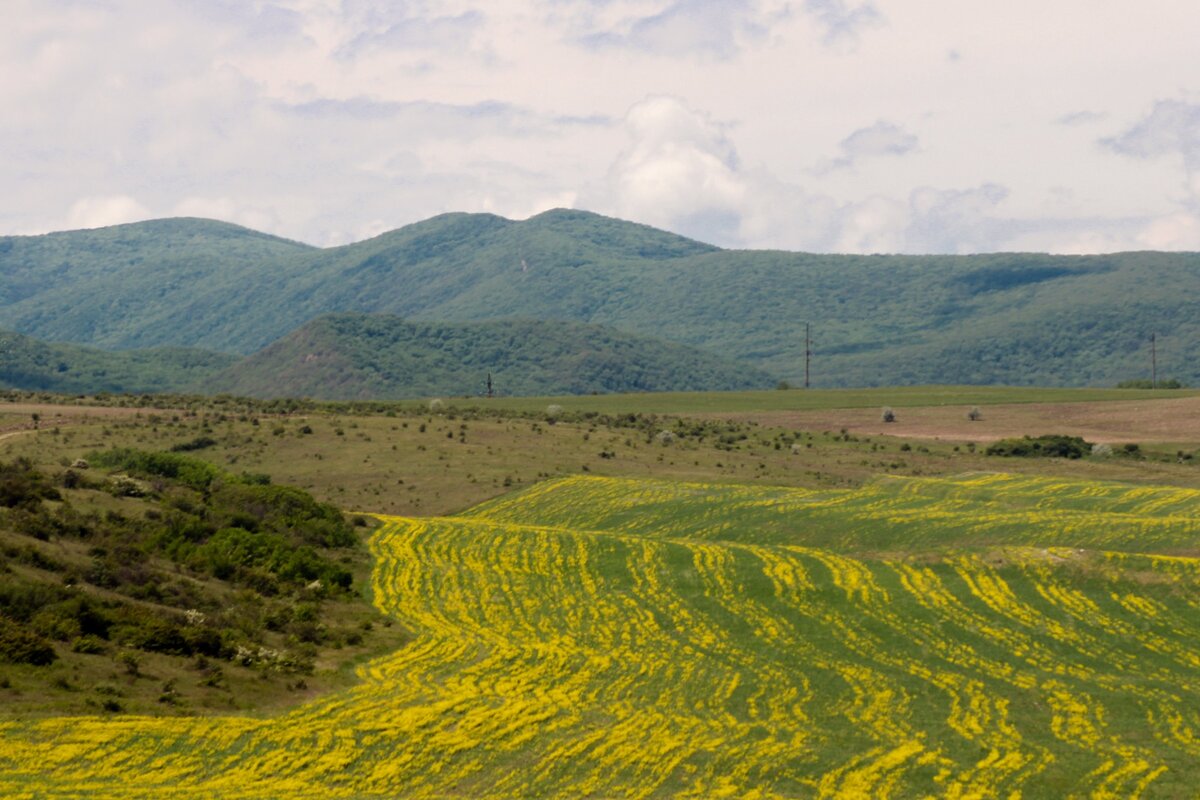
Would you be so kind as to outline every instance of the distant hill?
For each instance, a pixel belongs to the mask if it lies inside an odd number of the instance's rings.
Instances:
[[[174,344],[250,353],[323,313],[347,311],[394,314],[413,320],[480,321],[505,318],[572,320],[688,344],[799,383],[804,371],[803,323],[812,323],[814,386],[934,383],[1104,385],[1149,375],[1149,336],[1159,335],[1159,375],[1200,383],[1200,254],[1140,252],[1088,257],[1014,254],[959,256],[853,256],[723,250],[647,227],[583,212],[557,210],[518,223],[490,215],[446,214],[350,246],[317,249],[202,220],[167,220],[93,231],[0,239],[0,274],[19,274],[19,289],[0,294],[0,325],[45,338],[121,348]]]
[[[137,393],[177,391],[217,373],[239,360],[238,356],[193,349],[173,347],[113,352],[67,344],[47,343],[7,331],[0,331],[0,388],[69,393],[94,393],[98,392]]]
[[[62,341],[112,348],[153,347],[167,345],[209,347],[216,350],[231,349],[219,337],[222,304],[235,287],[254,286],[290,258],[312,252],[315,248],[226,223],[200,219],[178,218],[35,236],[0,237],[0,326],[45,340]],[[203,307],[203,325],[218,326],[207,338],[183,333],[190,314]]]
[[[770,387],[776,381],[771,375],[755,368],[738,365],[689,347],[624,333],[604,327],[566,322],[517,320],[459,324],[412,322],[396,317],[338,313],[321,317],[202,383],[205,391],[264,397],[301,396],[319,399],[383,399],[482,394],[490,371],[498,393],[506,395],[539,395],[650,391],[723,390]]]

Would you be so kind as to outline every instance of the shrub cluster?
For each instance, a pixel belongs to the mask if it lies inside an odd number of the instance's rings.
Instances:
[[[1116,388],[1125,389],[1180,389],[1185,388],[1184,384],[1177,379],[1170,379],[1159,381],[1156,383],[1148,379],[1136,379],[1122,381],[1118,383]]]
[[[305,646],[323,642],[328,632],[317,611],[323,597],[351,596],[352,575],[343,563],[350,550],[361,546],[353,528],[337,509],[296,488],[270,484],[266,476],[236,476],[181,454],[115,450],[89,455],[90,464],[121,471],[106,482],[67,469],[56,480],[74,491],[65,498],[50,479],[23,460],[0,465],[0,527],[42,541],[71,540],[73,557],[63,561],[44,545],[9,543],[0,551],[0,610],[0,660],[32,664],[49,664],[56,656],[52,641],[62,641],[76,653],[102,653],[114,646],[171,655],[234,659],[239,650],[263,648],[257,643],[265,630],[276,631]],[[72,503],[83,489],[139,497],[143,513],[81,512]],[[291,653],[270,660],[271,668],[306,669],[310,663]],[[210,578],[240,587],[237,592],[219,591],[195,577]],[[309,610],[294,615],[286,609],[297,603]]]
[[[1043,435],[1036,437],[1029,436],[999,440],[988,447],[985,452],[988,456],[1022,457],[1054,457],[1077,459],[1091,453],[1092,445],[1080,437],[1061,435]]]
[[[47,665],[56,660],[57,655],[50,643],[43,638],[0,615],[0,661],[11,663],[28,664],[39,666]]]

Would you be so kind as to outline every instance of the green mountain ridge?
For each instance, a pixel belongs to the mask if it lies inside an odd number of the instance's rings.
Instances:
[[[237,356],[189,348],[169,347],[115,352],[69,344],[44,342],[16,333],[0,330],[0,388],[67,393],[147,393],[175,391],[216,374],[239,360]]]
[[[312,247],[228,223],[194,218],[175,218],[37,236],[0,237],[0,273],[6,278],[0,286],[0,326],[46,340],[122,349],[177,345],[223,350],[230,349],[177,333],[197,307],[207,307],[206,324],[221,329],[214,316],[230,287],[247,285],[281,267],[290,258],[316,250]]]
[[[324,313],[348,311],[402,316],[410,320],[466,322],[516,318],[579,321],[687,344],[799,383],[804,371],[804,323],[813,325],[813,386],[837,386],[935,383],[1105,385],[1150,374],[1149,336],[1159,337],[1159,375],[1200,382],[1200,254],[1143,252],[1088,256],[1005,253],[962,256],[828,255],[774,251],[727,251],[648,227],[580,211],[555,210],[518,222],[487,214],[445,214],[354,244],[322,250],[215,223],[177,219],[129,226],[99,255],[89,255],[89,240],[116,229],[0,239],[0,273],[12,275],[14,254],[20,254],[21,291],[0,294],[0,325],[31,335],[113,348],[184,345],[249,354]],[[165,245],[165,231],[183,246]]]
[[[327,400],[395,399],[441,395],[476,395],[484,393],[489,372],[498,393],[506,395],[582,394],[608,392],[766,388],[776,380],[761,370],[729,362],[689,347],[595,326],[568,322],[513,320],[458,324],[414,322],[386,315],[334,314],[318,318],[221,373],[201,381],[203,390],[258,397],[308,397]]]

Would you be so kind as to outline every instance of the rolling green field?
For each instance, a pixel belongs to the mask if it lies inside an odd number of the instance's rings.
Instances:
[[[568,412],[628,413],[631,408],[644,413],[677,415],[877,407],[887,406],[904,407],[1038,403],[1090,402],[1171,398],[1196,395],[1198,390],[1163,390],[989,386],[901,386],[880,388],[739,391],[735,392],[674,392],[545,397],[499,397],[486,400],[475,398],[451,398],[446,402],[458,408],[489,407],[542,413],[551,403]]]
[[[1200,491],[993,474],[949,478],[891,477],[851,490],[735,486],[586,477],[548,481],[449,518],[387,518],[373,538],[375,603],[414,633],[412,644],[361,669],[362,684],[273,718],[69,719],[0,723],[0,789],[6,796],[353,797],[676,796],[803,797],[1190,796],[1195,790],[1200,752]]]

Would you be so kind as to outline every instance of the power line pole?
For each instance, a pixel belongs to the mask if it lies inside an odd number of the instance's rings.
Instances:
[[[1156,346],[1156,334],[1152,333],[1151,339],[1152,349],[1152,389],[1157,389],[1157,369]]]
[[[494,387],[491,373],[489,372],[487,375],[486,390],[486,395],[489,399],[494,397]]]
[[[805,349],[805,369],[804,388],[807,389],[810,387],[810,363],[811,355],[810,324],[806,322]]]

